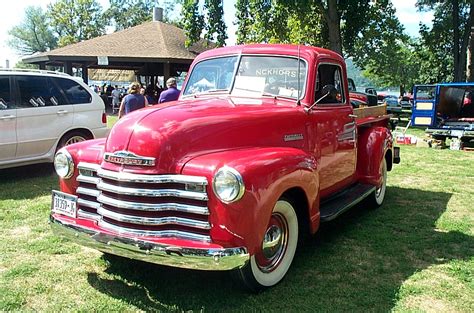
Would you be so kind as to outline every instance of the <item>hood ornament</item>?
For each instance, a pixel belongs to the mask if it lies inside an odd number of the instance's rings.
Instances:
[[[104,160],[107,162],[125,165],[144,166],[155,166],[155,157],[143,157],[127,151],[117,151],[113,153],[104,153]]]

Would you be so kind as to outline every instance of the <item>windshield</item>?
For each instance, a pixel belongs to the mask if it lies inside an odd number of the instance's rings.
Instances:
[[[294,98],[303,97],[306,80],[306,63],[300,59],[300,67],[297,58],[276,56],[242,56],[238,65],[239,60],[238,56],[233,56],[206,60],[199,63],[195,66],[192,72],[183,95],[190,95],[223,91],[239,96],[257,96],[264,95]],[[298,82],[298,72],[300,73]]]

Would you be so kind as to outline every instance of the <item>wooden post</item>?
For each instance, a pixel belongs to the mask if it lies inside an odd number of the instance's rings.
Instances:
[[[162,87],[166,88],[166,81],[170,78],[171,74],[171,67],[169,61],[168,61],[164,63],[164,86]]]
[[[64,72],[70,75],[74,74],[72,72],[72,63],[69,61],[65,61],[64,64]]]
[[[86,63],[82,63],[82,76],[83,80],[87,85],[88,83],[88,68]]]

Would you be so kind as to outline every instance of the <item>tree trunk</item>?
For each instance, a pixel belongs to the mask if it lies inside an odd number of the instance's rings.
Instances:
[[[461,78],[462,70],[460,67],[460,56],[459,49],[460,45],[459,24],[459,0],[452,0],[453,9],[452,13],[453,25],[453,40],[454,46],[453,44],[454,50],[453,48],[454,58],[454,81],[457,82],[461,81]]]
[[[329,40],[329,48],[334,51],[338,53],[342,56],[342,44],[341,35],[340,18],[337,9],[337,0],[327,0],[328,6],[326,20],[328,26]]]
[[[468,54],[467,59],[468,57],[467,75],[466,73],[467,82],[474,82],[474,27],[471,27],[470,33],[469,46]]]
[[[464,32],[462,40],[460,55],[459,66],[459,70],[461,73],[461,81],[467,80],[472,82],[474,77],[474,72],[473,74],[474,69],[473,64],[472,52],[474,52],[474,45],[473,47],[474,41],[473,35],[474,11],[474,1],[471,1],[470,8],[470,12],[468,20],[464,29]],[[469,62],[467,72],[471,72],[466,74],[466,76],[462,75],[466,67],[467,61],[466,63],[466,58],[468,51],[468,44],[469,46]]]

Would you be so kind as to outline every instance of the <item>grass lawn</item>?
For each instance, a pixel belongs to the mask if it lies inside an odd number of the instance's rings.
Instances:
[[[402,163],[390,172],[386,201],[380,209],[372,210],[360,206],[348,212],[332,223],[323,225],[319,233],[300,248],[286,278],[279,285],[258,295],[245,293],[236,286],[225,272],[203,272],[169,268],[116,257],[107,257],[96,251],[65,241],[53,235],[47,222],[50,208],[51,190],[59,187],[51,164],[0,171],[0,310],[55,311],[71,310],[92,311],[294,311],[339,311],[412,312],[425,311],[474,312],[474,152],[440,150],[401,146]]]

